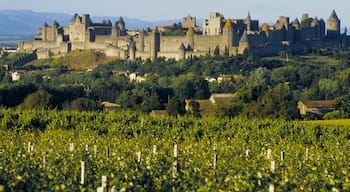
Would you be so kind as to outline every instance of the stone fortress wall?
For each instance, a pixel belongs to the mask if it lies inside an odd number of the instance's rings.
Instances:
[[[215,49],[219,49],[220,54],[228,53],[230,55],[234,55],[247,53],[257,56],[265,56],[276,55],[283,51],[286,52],[297,53],[309,48],[345,47],[348,45],[349,39],[346,33],[341,34],[341,22],[334,9],[326,23],[323,19],[312,18],[307,14],[303,14],[300,21],[297,19],[291,22],[289,17],[280,16],[276,23],[270,26],[265,23],[260,26],[259,21],[251,19],[250,12],[245,19],[225,19],[222,13],[210,13],[209,18],[203,21],[202,27],[196,26],[196,18],[189,16],[183,18],[183,28],[187,31],[185,36],[165,36],[159,31],[157,27],[152,30],[129,31],[125,28],[125,24],[122,17],[113,25],[111,21],[103,21],[99,23],[92,22],[89,15],[85,14],[81,16],[75,13],[68,26],[62,26],[56,21],[50,26],[46,23],[38,30],[32,42],[20,42],[18,46],[19,50],[25,52],[36,51],[38,58],[47,58],[53,55],[62,55],[74,50],[94,50],[103,52],[108,56],[124,59],[133,60],[137,58],[154,60],[158,57],[175,58],[173,59],[180,60],[194,56],[213,54]]]

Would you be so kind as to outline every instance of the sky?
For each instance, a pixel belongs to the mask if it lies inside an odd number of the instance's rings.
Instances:
[[[279,16],[288,16],[292,21],[296,18],[300,18],[303,13],[309,13],[309,17],[315,17],[327,19],[334,8],[342,22],[342,26],[350,26],[350,0],[170,0],[102,0],[60,0],[56,1],[52,0],[0,0],[0,9],[30,10],[40,12],[51,12],[73,14],[77,13],[81,14],[88,13],[93,16],[120,16],[132,18],[136,18],[151,21],[156,21],[174,19],[180,19],[185,16],[190,15],[202,19],[208,18],[209,12],[222,12],[225,18],[245,18],[250,11],[252,19],[259,19],[261,24],[263,22],[273,23],[277,21]]]

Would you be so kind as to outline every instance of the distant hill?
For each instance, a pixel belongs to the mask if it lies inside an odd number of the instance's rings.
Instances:
[[[37,29],[43,25],[46,21],[50,25],[56,20],[63,26],[67,26],[74,13],[72,15],[59,13],[55,13],[35,12],[27,10],[0,10],[0,35],[34,35]],[[181,19],[175,20],[170,20],[151,22],[153,21],[146,21],[139,19],[135,19],[123,17],[126,24],[126,28],[131,29],[142,29],[148,27],[154,28],[154,26],[171,24],[181,22]],[[99,22],[105,19],[109,19],[113,23],[119,19],[119,16],[114,17],[108,16],[98,16],[90,15],[94,23],[95,22]]]

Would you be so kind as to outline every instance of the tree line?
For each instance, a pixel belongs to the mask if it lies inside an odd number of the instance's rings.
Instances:
[[[159,57],[156,61],[145,60],[147,61],[138,60],[134,61],[118,60],[99,66],[89,73],[83,70],[72,70],[63,65],[52,65],[36,66],[26,65],[21,68],[31,71],[24,75],[19,82],[10,82],[10,77],[2,68],[0,72],[1,89],[0,104],[5,107],[35,108],[71,110],[102,110],[98,103],[105,101],[119,103],[124,108],[148,112],[154,109],[168,109],[169,114],[176,115],[184,113],[184,99],[208,99],[212,93],[236,93],[237,95],[230,103],[224,106],[217,106],[217,115],[232,116],[242,115],[249,117],[294,119],[299,117],[296,102],[300,100],[337,100],[337,110],[329,117],[348,117],[350,114],[346,100],[349,96],[350,74],[349,64],[350,50],[328,49],[321,50],[308,50],[304,55],[294,56],[290,54],[288,59],[281,53],[279,57],[263,58],[255,58],[248,54],[233,57],[216,55],[209,55],[201,57],[193,57],[182,61],[168,60]],[[141,82],[131,81],[125,72],[144,75],[145,80]],[[210,79],[218,79],[224,78],[220,81],[206,81]]]

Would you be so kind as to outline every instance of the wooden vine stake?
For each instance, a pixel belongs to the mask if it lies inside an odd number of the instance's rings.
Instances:
[[[45,168],[46,164],[46,157],[44,153],[43,160],[43,168]]]
[[[28,143],[28,151],[29,153],[33,151],[34,149],[34,147],[30,141]]]
[[[275,185],[271,184],[269,186],[269,192],[274,192],[274,186]]]
[[[140,163],[141,159],[141,152],[139,150],[137,153],[136,151],[137,158],[137,162]]]
[[[107,192],[108,191],[107,188],[107,176],[102,176],[101,179],[101,186],[97,188],[97,192]]]
[[[106,152],[106,157],[109,158],[110,153],[109,148],[110,147],[107,147]]]
[[[309,148],[306,148],[306,162],[308,160],[309,156]]]
[[[281,161],[285,160],[284,159],[284,152],[282,150],[280,156]]]
[[[273,150],[269,149],[267,151],[267,156],[266,157],[267,159],[271,159],[272,151]]]
[[[97,145],[94,145],[94,157],[96,157],[97,153]]]
[[[144,116],[142,116],[141,123],[141,129],[144,125]]]
[[[178,153],[177,144],[174,144],[174,158],[172,170],[172,174],[173,178],[176,178],[177,172],[177,157]]]
[[[80,184],[83,185],[85,184],[85,161],[81,161],[81,177]]]
[[[217,159],[217,149],[216,144],[213,149],[214,151],[213,164],[214,171],[216,169]]]
[[[155,145],[153,145],[153,155],[156,156],[157,152],[157,146]]]
[[[74,151],[74,144],[72,143],[70,143],[69,147],[69,151],[72,152]]]
[[[273,174],[275,171],[275,162],[273,159],[270,163],[270,169]]]

